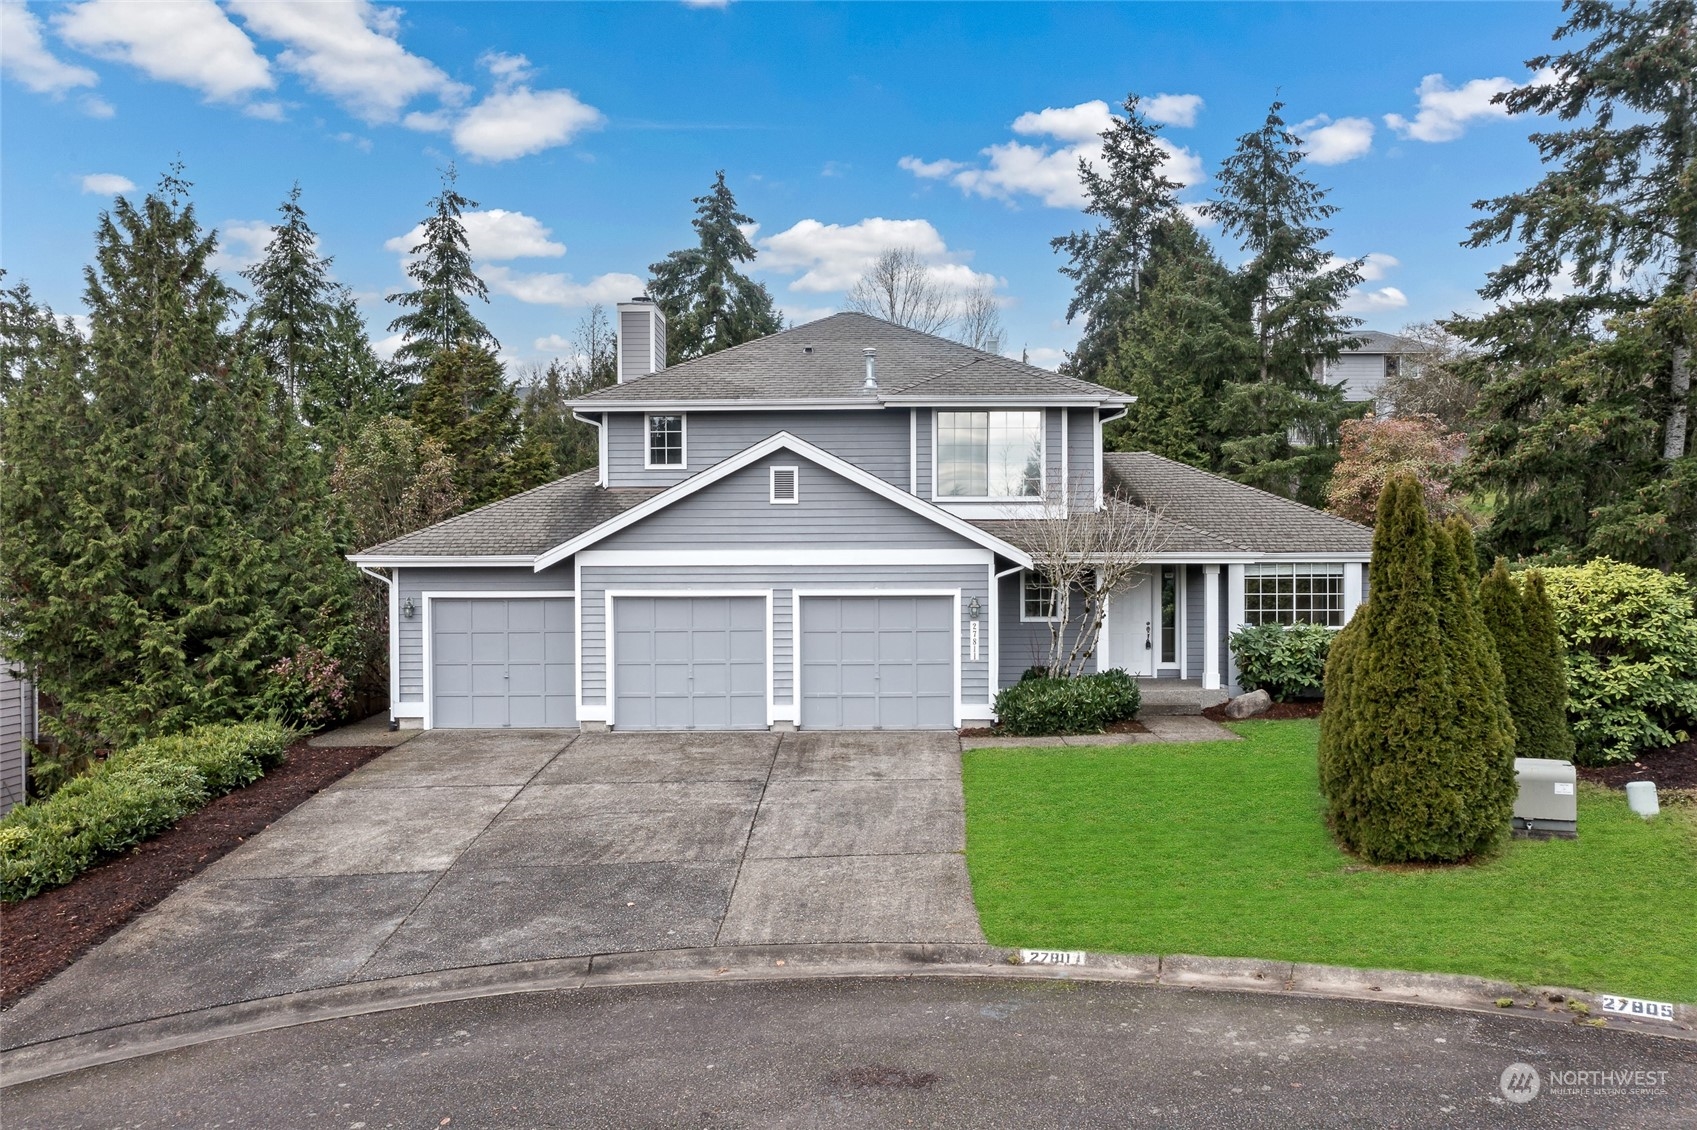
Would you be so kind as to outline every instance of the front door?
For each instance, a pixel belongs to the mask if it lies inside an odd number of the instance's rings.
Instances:
[[[1123,586],[1111,595],[1109,609],[1109,666],[1123,670],[1137,678],[1155,677],[1158,652],[1156,634],[1159,624],[1156,580],[1153,569],[1141,569]]]

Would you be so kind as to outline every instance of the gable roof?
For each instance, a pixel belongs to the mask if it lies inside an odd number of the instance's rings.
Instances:
[[[1365,354],[1410,354],[1427,352],[1427,347],[1415,339],[1381,331],[1371,330],[1358,330],[1352,332],[1350,336],[1361,343],[1357,347],[1343,349],[1345,355]]]
[[[1103,454],[1105,488],[1134,503],[1158,510],[1163,518],[1178,523],[1245,552],[1273,554],[1313,553],[1370,554],[1373,534],[1369,528],[1282,497],[1147,452]]]
[[[844,312],[666,368],[655,373],[591,392],[570,403],[579,410],[688,404],[742,406],[820,402],[836,405],[877,407],[887,403],[929,403],[963,399],[1105,406],[1126,404],[1132,398],[1099,385],[1069,377],[859,313]],[[863,348],[876,348],[877,391],[864,390],[865,366]]]

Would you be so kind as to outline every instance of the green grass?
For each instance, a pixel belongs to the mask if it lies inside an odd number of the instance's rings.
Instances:
[[[1667,809],[1652,823],[1631,815],[1621,794],[1581,784],[1578,841],[1510,841],[1494,859],[1448,868],[1373,868],[1342,852],[1325,827],[1316,771],[1316,722],[1250,722],[1233,726],[1244,742],[1057,749],[987,749],[968,752],[964,759],[968,862],[983,927],[991,944],[1117,952],[1259,957],[1362,967],[1447,972],[1697,1003],[1697,824],[1691,809]]]

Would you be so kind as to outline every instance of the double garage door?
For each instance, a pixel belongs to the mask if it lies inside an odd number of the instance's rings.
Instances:
[[[432,726],[448,728],[481,727],[576,727],[574,607],[572,598],[436,599],[431,601]]]

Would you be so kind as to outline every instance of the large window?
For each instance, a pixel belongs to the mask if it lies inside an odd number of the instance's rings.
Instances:
[[[1340,563],[1251,564],[1245,567],[1245,617],[1249,624],[1278,623],[1306,623],[1340,628],[1344,622],[1344,565]]]
[[[649,415],[647,419],[647,467],[685,467],[685,418],[681,415]]]
[[[1036,411],[965,412],[942,411],[937,414],[937,497],[949,498],[992,499],[1035,498],[1041,496],[1043,476],[1043,412]]]

